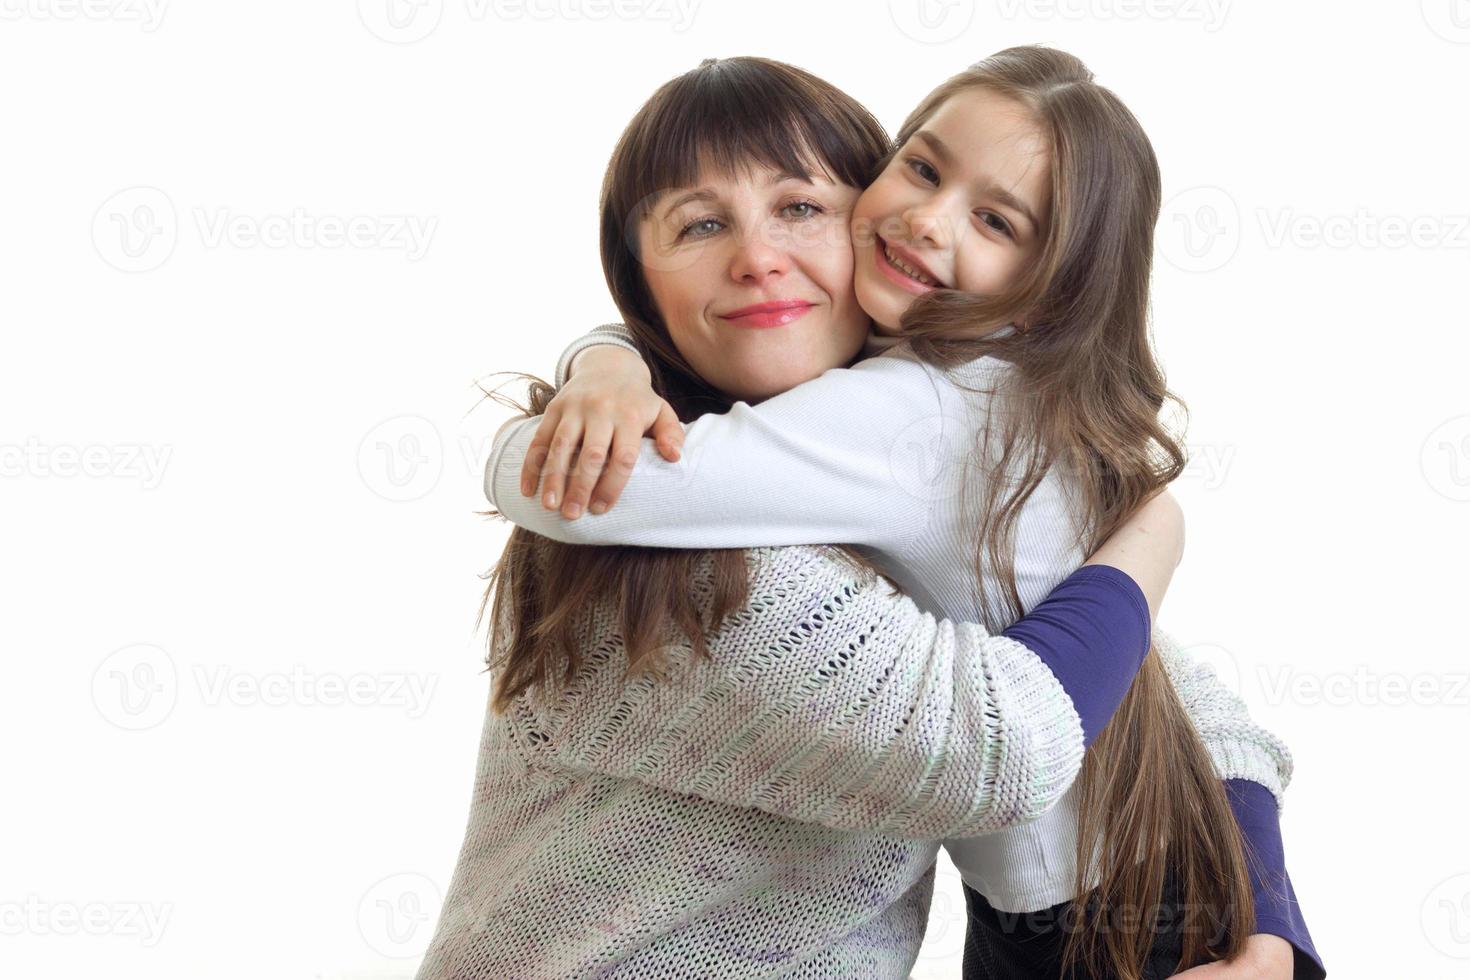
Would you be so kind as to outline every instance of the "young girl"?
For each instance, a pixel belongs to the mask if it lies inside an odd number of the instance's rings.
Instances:
[[[567,543],[703,548],[830,542],[853,544],[927,607],[1000,626],[1033,607],[1121,518],[1176,475],[1183,461],[1178,445],[1157,421],[1167,393],[1146,342],[1147,275],[1158,208],[1158,166],[1136,119],[1076,61],[1038,47],[1006,50],[945,83],[905,121],[894,151],[852,212],[855,294],[882,334],[904,342],[847,370],[835,370],[753,406],[742,402],[690,424],[677,466],[660,462],[650,451],[629,457],[628,428],[553,402],[545,426],[510,425],[498,440],[487,471],[487,489],[500,512],[529,529]],[[1093,891],[1108,908],[1147,909],[1176,882],[1187,905],[1229,912],[1253,906],[1255,930],[1294,945],[1298,976],[1323,975],[1293,901],[1274,824],[1280,786],[1249,751],[1223,745],[1218,732],[1195,730],[1156,658],[1150,658],[1079,782],[1045,817],[997,835],[946,841],[972,904],[967,973],[981,970],[981,956],[998,962],[990,973],[1058,968],[1062,929],[1043,930],[1047,942],[1003,928],[1003,913],[1064,910],[1070,899]],[[622,240],[643,218],[635,205],[656,190],[631,181],[621,199],[612,168],[605,189],[603,262],[641,349],[675,365],[667,382],[676,388],[692,375],[684,350],[737,327],[695,309],[690,330],[624,301],[636,279],[678,270],[677,240],[652,266]],[[620,463],[627,493],[614,511],[603,482],[591,518],[565,522],[516,494],[523,459],[534,495],[538,450],[552,449],[546,491],[551,506],[581,441],[583,460],[606,453]],[[1148,955],[1151,930],[1110,929],[1086,908],[1088,930],[1073,933],[1098,944],[1080,951],[1096,975],[1135,976]],[[740,277],[763,301],[784,302],[785,271],[763,255],[746,255]],[[1238,921],[1216,951],[1270,959],[1277,947],[1246,939]],[[570,510],[586,500],[601,464],[582,467],[563,504]],[[1258,866],[1247,892],[1233,818],[1240,819]],[[1200,963],[1215,937],[1185,934],[1183,961]],[[725,226],[730,216],[694,212],[691,227]]]

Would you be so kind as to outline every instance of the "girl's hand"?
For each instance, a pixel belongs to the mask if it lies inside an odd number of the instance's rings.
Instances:
[[[554,511],[560,505],[563,518],[576,519],[591,500],[591,513],[602,514],[616,502],[638,459],[641,439],[647,432],[656,440],[660,454],[671,463],[678,460],[685,433],[672,407],[652,390],[650,372],[641,357],[615,345],[597,345],[580,352],[572,362],[578,369],[550,402],[528,450],[521,474],[521,493],[533,497],[544,471],[543,506]]]
[[[1254,934],[1248,937],[1244,952],[1235,961],[1218,961],[1194,967],[1174,975],[1185,980],[1291,980],[1294,973],[1294,950],[1285,938],[1269,934]]]

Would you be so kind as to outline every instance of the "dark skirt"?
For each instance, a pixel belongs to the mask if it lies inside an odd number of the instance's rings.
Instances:
[[[1009,913],[995,910],[984,897],[966,885],[964,889],[967,904],[968,922],[963,960],[963,980],[1115,980],[1111,974],[1104,976],[1073,970],[1063,977],[1060,963],[1068,932],[1078,917],[1069,901],[1033,913]],[[1166,872],[1157,932],[1142,980],[1163,980],[1177,972],[1181,958],[1185,912],[1179,903],[1175,875]]]

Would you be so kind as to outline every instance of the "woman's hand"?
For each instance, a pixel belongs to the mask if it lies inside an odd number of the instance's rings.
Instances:
[[[616,502],[638,459],[642,437],[647,432],[656,440],[660,454],[671,463],[678,460],[685,433],[672,407],[652,390],[650,372],[642,359],[631,351],[612,345],[597,345],[580,352],[572,363],[577,369],[550,403],[528,448],[521,476],[521,494],[533,497],[544,471],[543,506],[554,511],[560,505],[563,518],[576,519],[591,501],[590,512],[600,515]]]
[[[1294,973],[1294,950],[1285,938],[1269,934],[1253,934],[1247,938],[1245,950],[1233,961],[1218,961],[1194,967],[1174,975],[1185,980],[1291,980]]]

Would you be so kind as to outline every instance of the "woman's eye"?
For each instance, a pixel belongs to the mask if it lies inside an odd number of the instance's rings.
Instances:
[[[992,212],[977,212],[981,219],[987,223],[994,230],[1009,237],[1013,237],[1008,224],[1004,219]],[[989,219],[993,219],[993,224]]]
[[[916,173],[920,178],[928,182],[934,183],[938,182],[938,173],[927,163],[921,159],[913,158],[909,158],[906,162],[910,169]]]
[[[676,236],[676,240],[680,240],[690,235],[695,228],[706,225],[720,225],[718,219],[707,217],[693,220],[684,226]],[[692,237],[699,238],[708,237],[708,234],[693,234]]]
[[[801,218],[807,218],[812,217],[823,212],[823,208],[814,202],[808,201],[799,201],[786,205],[782,211],[790,211],[793,209],[806,209],[803,213],[794,216]]]

